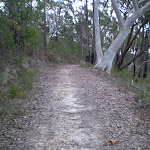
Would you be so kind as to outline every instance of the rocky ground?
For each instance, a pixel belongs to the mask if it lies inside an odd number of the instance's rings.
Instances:
[[[5,120],[0,120],[0,149],[5,150],[5,149],[18,150],[150,150],[150,124],[149,109],[138,107],[133,97],[128,94],[123,92],[117,85],[118,84],[107,79],[104,74],[98,73],[97,70],[84,68],[77,65],[59,65],[52,67],[46,67],[42,69],[42,73],[38,76],[35,82],[35,87],[38,92],[34,93],[33,91],[28,99],[23,101],[25,107],[27,107],[28,113],[20,117],[14,121],[14,126],[4,125]]]

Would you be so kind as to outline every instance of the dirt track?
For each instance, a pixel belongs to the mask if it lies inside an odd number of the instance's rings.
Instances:
[[[41,90],[40,94],[35,96],[38,100],[29,116],[24,117],[26,121],[22,127],[20,134],[21,134],[20,141],[17,140],[8,148],[16,150],[24,149],[25,150],[133,150],[131,149],[140,150],[150,150],[150,121],[148,117],[145,117],[145,120],[141,119],[145,114],[140,112],[136,107],[134,100],[126,94],[120,91],[120,89],[110,81],[109,81],[101,74],[98,75],[96,70],[83,68],[78,65],[59,65],[61,66],[47,68],[43,69],[43,72],[38,79],[37,83]]]

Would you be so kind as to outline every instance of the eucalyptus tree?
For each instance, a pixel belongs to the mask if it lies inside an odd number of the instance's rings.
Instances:
[[[148,11],[147,11],[139,18],[134,22],[131,28],[130,35],[129,33],[128,37],[124,43],[120,50],[117,54],[115,67],[119,70],[123,69],[129,66],[130,65],[129,69],[130,68],[133,68],[134,73],[134,77],[136,74],[136,70],[140,65],[141,67],[139,70],[139,77],[147,77],[148,69],[148,61],[147,63],[149,51],[148,50],[150,45],[148,40],[149,38],[149,26],[150,12]],[[141,66],[144,62],[146,62],[145,64]],[[133,63],[132,64],[132,65],[129,64]]]
[[[46,0],[43,0],[44,8],[44,51],[47,51],[47,46],[46,33]]]
[[[55,33],[56,37],[56,42],[58,39],[58,30],[60,19],[60,15],[62,7],[62,3],[61,1],[57,2],[52,1],[48,1],[47,4],[47,25],[49,30],[47,34],[47,43],[51,42],[50,41],[50,39]]]
[[[95,34],[95,48],[97,56],[97,60],[98,64],[99,62],[102,58],[103,54],[102,52],[101,39],[100,32],[99,17],[99,9],[98,8],[99,4],[99,0],[96,0],[95,3],[94,19]]]
[[[129,54],[128,51],[132,49],[132,50],[136,49],[136,53],[138,53],[139,46],[136,46],[140,44],[140,42],[138,42],[138,43],[138,44],[135,45],[136,41],[137,37],[138,38],[138,41],[140,41],[139,40],[138,36],[139,36],[141,32],[143,27],[145,26],[145,30],[148,30],[150,16],[150,12],[148,10],[147,12],[143,14],[140,18],[136,19],[136,20],[133,24],[131,28],[130,33],[128,36],[128,37],[121,47],[117,54],[115,64],[115,66],[118,70],[124,68],[123,66],[122,68],[122,65],[124,61],[127,54],[127,53]],[[125,6],[123,14],[125,19],[126,19],[127,16],[126,16],[128,8],[132,6],[133,5],[129,4],[129,0],[128,2]],[[123,8],[123,1],[121,5]],[[143,42],[141,42],[141,43],[142,46]]]
[[[67,38],[67,35],[69,40],[69,36],[71,36],[74,30],[73,29],[74,24],[73,23],[73,18],[74,12],[72,4],[72,1],[68,0],[63,0],[65,1],[52,1],[47,3],[47,24],[49,28],[49,32],[47,34],[47,39],[48,43],[49,41],[52,36],[56,36],[56,42],[59,36]],[[70,32],[70,34],[67,33]]]
[[[94,64],[95,60],[96,60],[95,55],[95,28],[94,23],[95,25],[94,20],[94,16],[95,8],[94,10],[95,5],[95,1],[93,0],[93,31],[92,42],[92,46],[91,59],[91,64]]]
[[[117,0],[111,0],[112,6],[115,12],[116,16],[118,20],[119,32],[117,36],[114,41],[113,41],[108,49],[102,56],[98,57],[98,62],[95,66],[95,68],[102,68],[100,69],[104,70],[109,73],[111,72],[112,64],[117,52],[118,52],[121,46],[127,37],[130,32],[130,29],[132,25],[138,17],[139,18],[150,6],[150,2],[146,2],[142,7],[141,5],[143,1],[144,0],[139,1],[139,2],[136,0],[132,0],[132,8],[129,9],[126,15],[127,16],[125,21],[122,15],[118,5],[116,1]],[[100,48],[98,53],[102,54],[102,50]]]

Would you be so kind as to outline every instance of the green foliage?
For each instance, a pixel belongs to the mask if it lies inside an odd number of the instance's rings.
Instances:
[[[150,93],[150,86],[146,88],[148,89],[146,91]],[[149,82],[150,84],[150,81]]]
[[[27,97],[28,91],[32,89],[33,85],[33,80],[35,73],[35,71],[23,69],[22,64],[25,56],[30,52],[40,48],[41,41],[43,42],[41,37],[42,33],[41,30],[42,30],[41,26],[42,22],[39,18],[41,17],[43,7],[43,3],[39,0],[37,0],[37,5],[35,9],[32,9],[30,0],[23,1],[17,0],[10,0],[12,1],[3,0],[5,7],[0,12],[0,105],[0,115],[5,116],[13,116],[22,112],[24,113],[22,109],[21,111],[17,106],[19,99],[23,99]]]
[[[25,28],[25,42],[26,46],[32,48],[36,46],[38,44],[39,36],[39,34],[41,33],[37,32],[36,27],[32,26],[28,26],[26,27]]]
[[[8,95],[10,98],[14,98],[20,95],[18,95],[18,94],[20,90],[17,86],[13,85],[11,85],[9,90],[8,91]]]
[[[18,73],[17,77],[10,74],[0,74],[0,80],[4,85],[0,85],[0,101],[1,105],[0,106],[0,116],[7,117],[15,117],[16,115],[20,115],[24,114],[25,111],[21,109],[18,105],[18,103],[19,99],[23,99],[27,98],[27,93],[32,89],[33,85],[34,76],[36,75],[37,71],[31,70],[21,69]],[[6,88],[3,88],[4,86],[5,85]]]
[[[146,99],[146,96],[142,91],[140,94],[140,98],[144,99],[145,97]]]
[[[4,56],[5,57],[7,53],[7,51],[5,52],[6,49],[11,49],[15,47],[14,39],[13,37],[13,33],[10,31],[11,23],[9,20],[8,16],[4,15],[3,12],[0,11],[0,40],[1,38],[0,43],[0,50],[1,58],[2,60]]]
[[[5,84],[11,83],[8,81],[17,82],[18,82],[18,79],[14,76],[9,73],[3,72],[1,73],[0,74],[0,82],[1,84],[0,85]]]
[[[1,9],[0,12],[0,60],[0,64],[7,63],[17,64],[21,64],[23,59],[22,60],[21,52],[25,50],[28,52],[28,49],[30,52],[32,48],[36,49],[39,48],[39,44],[41,32],[41,25],[39,24],[43,24],[39,21],[39,18],[41,14],[40,10],[44,7],[41,1],[37,1],[38,5],[36,6],[36,10],[32,9],[30,1],[21,1],[17,0],[9,1],[4,0],[3,2],[5,6],[3,12]],[[1,69],[4,66],[0,66]]]
[[[62,62],[60,61],[67,63],[75,63],[79,57],[80,52],[79,49],[79,44],[78,46],[75,42],[71,41],[67,41],[67,43],[65,39],[60,39],[60,37],[58,41],[55,41],[55,39],[51,40],[50,43],[49,48],[51,53],[54,57],[55,60],[59,62]]]
[[[130,72],[126,69],[120,71],[116,71],[118,70],[114,68],[113,67],[111,75],[114,76],[115,76],[115,78],[120,82],[118,83],[122,83],[122,84],[125,88],[126,90],[130,90],[140,97],[142,99],[148,99],[150,102],[150,95],[149,97],[150,93],[150,79],[148,78],[144,79],[146,78],[138,78],[135,76],[134,78],[133,73]],[[135,86],[132,86],[133,85]]]
[[[81,65],[79,66],[88,68],[90,67],[94,67],[93,66],[90,62],[84,62],[79,64]]]
[[[22,64],[24,56],[25,56],[24,52],[16,52],[12,53],[13,56],[10,58],[12,58],[12,62],[10,63],[15,64],[17,65]],[[11,55],[11,54],[10,54],[10,55]]]
[[[119,70],[119,71],[115,68],[113,68],[111,73],[120,78],[124,81],[126,81],[126,82],[134,80],[134,78],[133,73],[129,72],[128,71],[127,69]]]
[[[35,71],[25,70],[21,72],[20,77],[21,82],[22,86],[25,91],[27,90],[31,90],[33,86],[33,81],[34,75],[37,73]]]
[[[10,76],[6,77],[10,79],[7,79],[8,87],[7,96],[12,99],[13,98],[26,98],[27,94],[26,92],[32,89],[33,85],[33,79],[36,73],[35,71],[26,70],[22,70],[19,74],[19,75],[15,81],[14,83],[14,78],[16,77],[12,78],[8,77]],[[3,81],[4,83],[4,78]]]

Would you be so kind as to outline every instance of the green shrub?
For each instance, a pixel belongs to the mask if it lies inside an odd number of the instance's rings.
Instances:
[[[12,57],[13,59],[12,60],[12,64],[18,65],[22,64],[23,60],[25,55],[24,52],[20,52],[22,51],[18,52],[14,52]]]
[[[79,66],[88,68],[90,67],[94,67],[93,66],[90,62],[84,62],[79,64],[81,65]]]
[[[79,47],[80,46],[74,43],[76,42],[72,41],[67,41],[63,39],[58,39],[60,40],[56,41],[53,39],[51,41],[50,40],[49,49],[51,53],[54,57],[54,59],[59,61],[59,57],[60,58],[60,62],[63,61],[65,63],[74,63],[78,61],[80,53]]]
[[[38,71],[23,69],[23,68],[18,72],[18,76],[14,77],[13,75],[6,73],[1,74],[0,79],[3,83],[5,80],[5,84],[1,85],[0,86],[0,117],[4,117],[11,118],[15,117],[17,115],[21,115],[25,113],[25,111],[21,108],[19,103],[20,103],[19,99],[23,99],[27,98],[28,92],[28,91],[32,89],[33,85],[33,83],[34,77],[37,72]],[[4,85],[5,87],[5,88],[3,87]]]
[[[19,96],[19,92],[20,90],[17,86],[13,85],[11,85],[8,91],[8,96],[11,98],[15,98]]]
[[[120,70],[118,71],[117,69],[113,68],[111,74],[112,74],[120,78],[124,81],[130,81],[134,80],[134,78],[133,73],[130,72],[126,69]]]
[[[25,70],[21,72],[20,80],[23,88],[26,92],[26,90],[31,90],[33,86],[33,80],[35,73],[35,71]]]
[[[149,98],[150,92],[150,79],[148,78],[144,79],[146,78],[137,78],[136,76],[134,77],[133,73],[130,72],[126,69],[124,69],[120,71],[116,70],[118,69],[113,68],[112,71],[111,75],[118,79],[120,83],[121,82],[122,82],[125,88],[126,89],[130,90],[140,97],[142,99],[149,99],[150,101],[150,96]],[[135,86],[130,86],[133,84]]]

